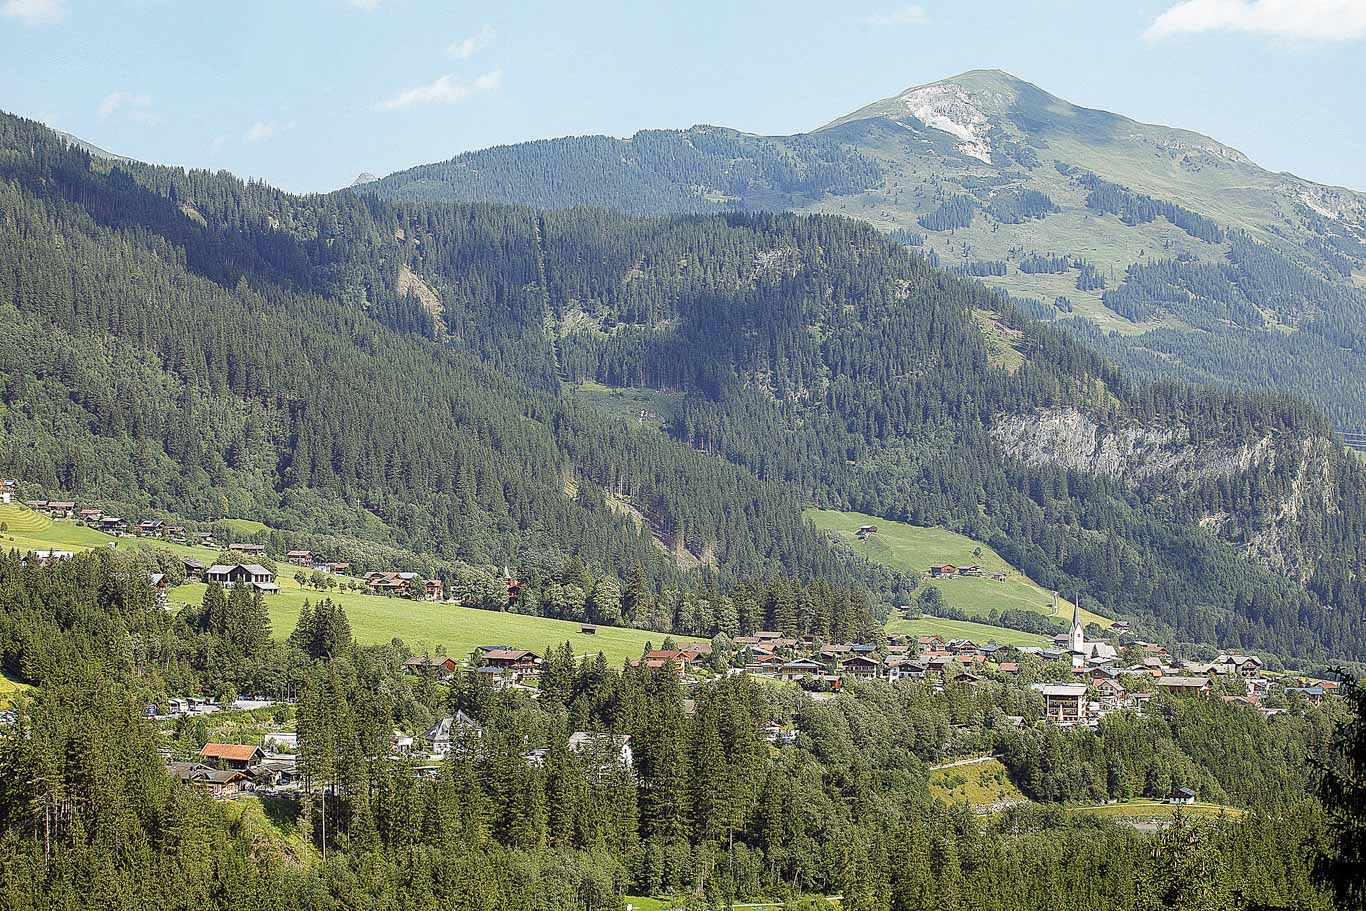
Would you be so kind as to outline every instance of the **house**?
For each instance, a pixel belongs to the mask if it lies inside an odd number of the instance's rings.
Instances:
[[[308,550],[291,550],[286,553],[286,561],[292,564],[312,567],[314,560],[313,553]]]
[[[770,721],[762,727],[763,739],[767,742],[776,746],[790,745],[796,741],[799,732],[794,728],[784,726],[778,722]]]
[[[856,531],[856,537],[860,540],[865,540],[869,534],[877,534],[878,530],[878,525],[861,525]]]
[[[1084,719],[1085,702],[1087,687],[1083,684],[1037,684],[1043,696],[1045,704],[1045,717],[1055,724],[1065,726],[1079,723]]]
[[[427,674],[439,679],[443,679],[456,672],[458,666],[455,660],[446,656],[413,656],[404,662],[403,667],[406,672],[414,674]]]
[[[1307,686],[1303,687],[1288,687],[1283,691],[1287,694],[1295,694],[1301,696],[1311,703],[1317,704],[1322,702],[1325,694],[1325,689],[1320,686]]]
[[[568,749],[572,752],[596,759],[604,766],[613,763],[628,769],[633,768],[633,755],[630,743],[631,739],[629,735],[582,731],[574,731],[568,739]]]
[[[120,517],[107,515],[101,517],[97,524],[100,530],[104,532],[115,536],[125,534],[128,529],[128,521]]]
[[[423,591],[424,599],[430,601],[441,601],[444,595],[444,585],[441,579],[425,579],[423,582]]]
[[[946,643],[942,637],[936,635],[918,636],[916,642],[920,652],[935,651],[942,650]]]
[[[205,546],[214,546],[214,540],[211,532],[205,531],[198,531],[193,533],[193,537],[198,545]]]
[[[584,635],[596,635],[597,631],[597,626],[592,624],[585,624],[580,626],[580,633]]]
[[[247,543],[241,543],[235,542],[228,545],[228,549],[234,552],[250,555],[266,555],[266,545]]]
[[[1210,692],[1211,686],[1209,679],[1205,677],[1179,676],[1164,676],[1155,681],[1155,685],[1162,691],[1182,695],[1206,695]]]
[[[465,750],[472,746],[474,741],[481,737],[483,728],[476,720],[462,711],[457,711],[454,715],[441,718],[415,740],[425,745],[432,754],[446,755],[454,749]]]
[[[481,657],[484,666],[518,674],[535,674],[539,672],[540,666],[543,662],[542,657],[531,651],[508,648],[494,648],[484,651]]]
[[[88,526],[96,525],[103,516],[102,510],[95,508],[83,508],[77,512],[77,520]]]
[[[878,677],[881,667],[881,662],[876,658],[864,655],[855,655],[839,662],[841,673],[846,676],[868,679]]]
[[[238,769],[217,769],[200,762],[171,762],[168,767],[169,774],[187,786],[197,786],[204,787],[214,799],[225,799],[233,796],[246,787],[250,779],[245,771]]]
[[[758,674],[774,673],[784,662],[782,658],[765,652],[754,652],[747,658],[744,669],[747,673]]]
[[[1002,662],[996,666],[1002,673],[1011,674],[1018,674],[1020,669],[1018,662]]]
[[[13,491],[7,488],[3,489],[0,489],[0,504],[11,504],[13,501]]]
[[[143,537],[161,537],[163,526],[163,522],[159,520],[144,520],[138,524],[137,529],[138,536]]]
[[[787,662],[777,668],[777,674],[781,679],[790,680],[801,680],[820,675],[824,672],[824,665],[810,659],[800,659]]]
[[[322,571],[332,574],[343,574],[351,569],[351,564],[348,562],[329,562],[321,565]]]
[[[154,590],[164,593],[169,587],[169,582],[165,574],[158,572],[153,572],[148,574],[148,579],[149,583]]]
[[[228,588],[240,585],[251,587],[263,593],[274,593],[280,589],[275,580],[275,574],[265,567],[258,564],[237,564],[231,565],[215,564],[205,571],[205,581],[212,583],[216,583]]]
[[[1168,803],[1179,805],[1192,805],[1196,803],[1197,797],[1197,792],[1189,787],[1182,787],[1173,791],[1168,798]]]
[[[982,577],[986,574],[980,565],[973,564],[968,566],[962,567],[958,569],[958,575],[970,577]]]
[[[978,683],[982,678],[977,675],[964,670],[950,677],[948,681],[963,685],[970,685]]]
[[[45,567],[53,562],[73,559],[75,555],[73,551],[51,550],[44,549],[29,552],[25,557],[24,562],[28,565],[40,567]]]
[[[76,504],[71,501],[49,501],[46,505],[46,510],[52,517],[70,518],[74,517]]]
[[[957,572],[957,567],[951,564],[934,564],[929,567],[929,575],[934,578],[945,576],[954,576]]]
[[[1221,654],[1213,663],[1213,672],[1220,674],[1234,674],[1246,678],[1250,678],[1259,676],[1265,664],[1259,657],[1231,654]]]
[[[904,679],[923,679],[926,675],[928,669],[925,665],[907,658],[900,658],[896,659],[889,659],[886,665],[887,680],[894,681]]]
[[[1115,678],[1103,677],[1098,679],[1094,679],[1092,685],[1098,696],[1099,705],[1102,710],[1112,710],[1120,708],[1125,698],[1125,689]]]
[[[204,563],[192,558],[185,558],[181,561],[187,579],[198,580],[203,580],[207,567]]]
[[[852,651],[852,647],[847,644],[830,644],[821,648],[818,654],[820,659],[827,662],[832,662],[841,660],[850,655]]]
[[[236,744],[208,743],[199,751],[199,755],[207,762],[233,769],[245,770],[261,761],[265,755],[260,746]]]

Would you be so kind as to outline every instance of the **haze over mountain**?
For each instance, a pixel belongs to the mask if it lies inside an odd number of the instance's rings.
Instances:
[[[1262,170],[1239,151],[1198,133],[1145,124],[1111,113],[1078,107],[1000,71],[989,69],[905,90],[802,135],[758,136],[714,126],[638,133],[629,139],[574,137],[498,147],[395,173],[365,186],[364,191],[392,200],[498,201],[553,208],[590,205],[644,214],[769,210],[830,213],[857,217],[1025,301],[1029,313],[1060,322],[1138,374],[1292,392],[1312,399],[1342,428],[1366,426],[1366,194]]]

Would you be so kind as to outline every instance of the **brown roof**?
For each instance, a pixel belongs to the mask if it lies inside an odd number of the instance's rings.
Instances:
[[[253,745],[235,744],[208,743],[200,751],[200,755],[209,758],[243,762],[250,761],[261,748]]]

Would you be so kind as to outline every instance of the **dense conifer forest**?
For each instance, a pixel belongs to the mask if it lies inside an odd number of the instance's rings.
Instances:
[[[884,603],[909,587],[801,523],[801,507],[815,503],[952,528],[985,540],[1043,585],[1079,594],[1089,608],[1145,621],[1154,635],[1274,653],[1293,663],[1363,655],[1363,470],[1326,439],[1327,423],[1298,401],[1169,385],[1135,385],[1067,335],[1023,318],[1005,297],[947,273],[853,220],[776,214],[637,219],[588,209],[550,212],[487,205],[401,204],[347,194],[301,198],[225,175],[97,160],[39,125],[7,116],[0,123],[0,302],[10,334],[0,356],[4,384],[0,468],[46,489],[206,520],[226,515],[260,516],[278,527],[341,535],[476,564],[528,563],[572,555],[623,578],[639,564],[651,586],[774,575],[867,586]],[[1078,408],[1104,424],[1170,431],[1194,447],[1266,446],[1275,456],[1245,467],[1135,483],[1008,456],[991,433],[1004,416]],[[662,432],[614,417],[563,391],[581,381],[658,390],[672,404]],[[984,332],[1007,338],[1023,363],[1009,368],[992,364]],[[1324,495],[1299,497],[1304,451],[1314,451]],[[1279,562],[1259,563],[1238,550],[1271,535]],[[1218,534],[1200,524],[1219,515]]]

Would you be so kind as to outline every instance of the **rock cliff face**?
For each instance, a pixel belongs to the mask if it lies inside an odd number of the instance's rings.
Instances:
[[[1048,465],[1117,480],[1133,488],[1179,489],[1184,484],[1267,471],[1290,481],[1276,485],[1278,495],[1266,497],[1264,505],[1256,517],[1236,517],[1221,513],[1200,516],[1200,524],[1236,546],[1250,559],[1304,581],[1314,571],[1300,544],[1299,525],[1307,514],[1325,515],[1335,510],[1332,442],[1326,439],[1262,436],[1234,444],[1193,440],[1187,429],[1169,426],[1155,427],[1129,422],[1107,427],[1077,408],[1049,408],[1025,414],[1000,414],[993,421],[991,436],[1005,454],[1028,465]]]

